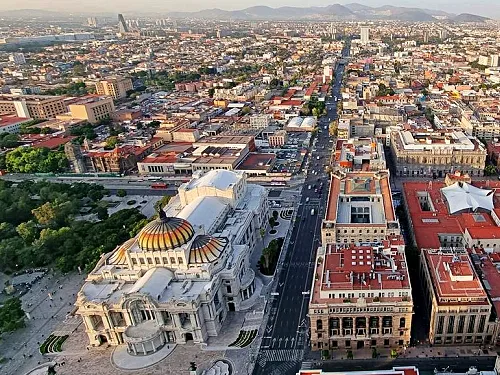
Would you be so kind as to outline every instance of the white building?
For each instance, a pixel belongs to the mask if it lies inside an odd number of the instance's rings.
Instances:
[[[360,34],[361,38],[361,43],[364,44],[368,44],[369,42],[369,27],[367,27],[363,26],[362,28],[361,26],[361,30]]]
[[[179,187],[179,192],[160,213],[159,217],[145,226],[137,236],[127,241],[112,252],[102,256],[79,293],[76,304],[85,324],[90,343],[95,346],[107,343],[112,345],[127,344],[130,354],[147,354],[155,352],[168,342],[183,343],[191,340],[197,343],[207,342],[209,336],[217,336],[228,314],[250,307],[250,300],[259,287],[249,263],[249,258],[258,240],[259,228],[265,228],[268,220],[267,191],[262,186],[247,184],[245,173],[220,170],[214,170],[204,174],[195,174],[190,182],[185,183]]]

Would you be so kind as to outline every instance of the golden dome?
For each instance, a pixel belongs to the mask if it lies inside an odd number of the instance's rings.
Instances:
[[[189,242],[194,237],[194,230],[189,222],[181,218],[171,217],[167,217],[164,211],[160,209],[159,213],[161,217],[147,224],[139,233],[138,242],[140,248],[145,251],[161,251],[175,249]]]
[[[198,235],[194,240],[191,246],[189,258],[189,263],[193,264],[196,263],[209,263],[214,261],[219,258],[220,255],[223,251],[227,244],[227,239],[223,238],[215,238],[208,235]]]
[[[132,246],[135,241],[135,238],[131,238],[121,245],[108,259],[107,264],[112,265],[126,265],[127,263],[126,253],[128,249]]]

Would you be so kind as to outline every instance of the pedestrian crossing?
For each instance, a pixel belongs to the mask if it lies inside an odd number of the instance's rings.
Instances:
[[[272,349],[268,350],[264,350],[260,352],[264,357],[266,362],[279,362],[298,361],[302,361],[304,354],[304,349]]]

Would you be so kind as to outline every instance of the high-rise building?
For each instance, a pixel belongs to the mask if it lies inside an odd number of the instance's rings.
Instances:
[[[428,43],[429,41],[429,33],[426,29],[426,31],[424,31],[423,36],[423,41],[424,43]]]
[[[118,30],[120,34],[123,34],[128,32],[129,30],[125,20],[122,14],[118,14]]]
[[[95,17],[88,17],[87,20],[87,26],[94,28],[98,27],[97,26],[97,18]]]
[[[26,63],[25,57],[23,53],[13,53],[9,56],[9,60],[17,65],[22,65]]]
[[[369,27],[364,26],[362,27],[361,28],[361,34],[360,32],[361,38],[361,42],[362,44],[366,44],[369,43]]]
[[[131,78],[117,77],[109,77],[96,83],[96,91],[98,95],[102,95],[111,96],[114,100],[125,98],[128,90],[133,90],[133,84]]]

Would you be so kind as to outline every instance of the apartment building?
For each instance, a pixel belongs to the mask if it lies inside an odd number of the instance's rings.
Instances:
[[[322,224],[321,236],[323,244],[378,243],[387,237],[400,234],[400,227],[394,211],[390,186],[388,171],[346,172],[338,171],[332,174],[325,218]]]
[[[0,96],[0,115],[5,114],[13,114],[23,118],[44,119],[49,119],[54,118],[58,115],[66,112],[67,109],[63,101],[63,97],[57,96],[25,95],[11,95],[5,94]]]
[[[112,97],[94,96],[89,96],[91,97],[86,97],[79,101],[70,105],[69,106],[70,113],[72,118],[85,120],[92,124],[98,123],[100,121],[111,117],[115,109]]]
[[[402,236],[392,236],[376,244],[330,244],[320,248],[316,258],[316,268],[309,307],[309,314],[311,321],[311,346],[313,350],[353,349],[409,346],[413,307],[410,282],[404,252],[405,245]]]
[[[497,328],[497,323],[490,320],[492,308],[489,298],[477,274],[465,249],[456,248],[422,249],[421,254],[421,279],[424,292],[426,294],[427,310],[430,317],[429,342],[434,345],[480,345],[493,343]]]
[[[106,79],[98,81],[95,85],[97,94],[100,95],[110,96],[116,100],[121,99],[126,97],[128,91],[133,89],[133,84],[131,78],[119,77],[110,77]]]

